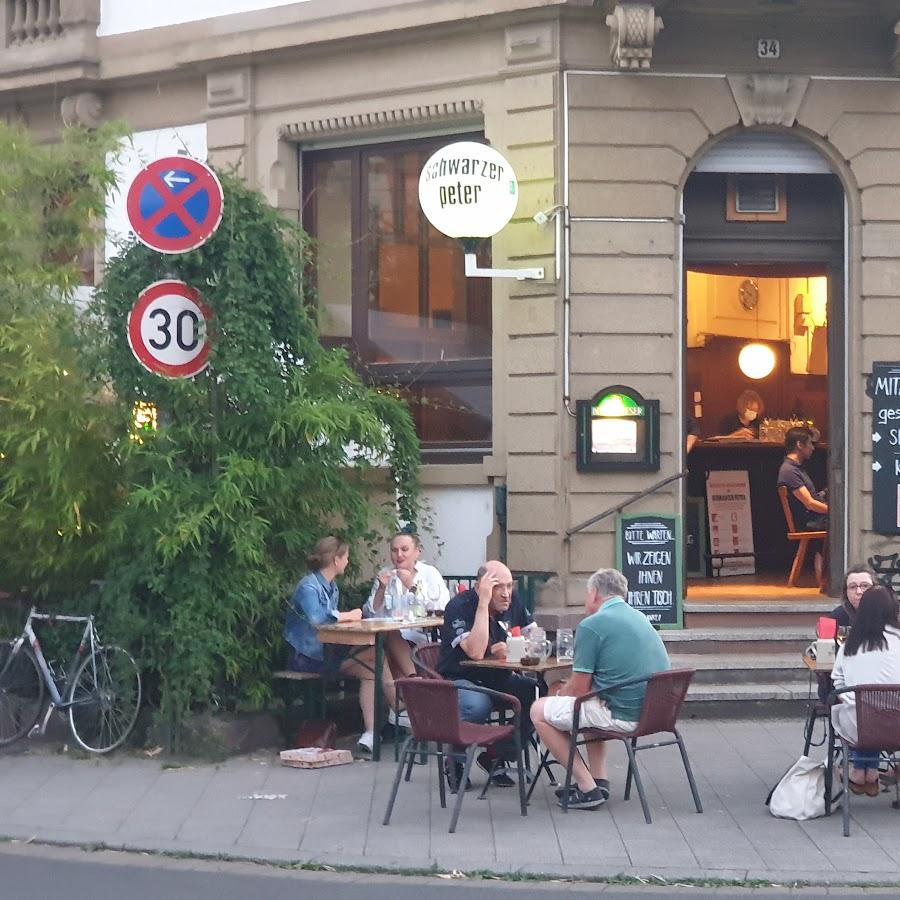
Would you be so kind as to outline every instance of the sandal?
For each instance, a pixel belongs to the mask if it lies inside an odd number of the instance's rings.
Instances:
[[[878,781],[867,781],[864,786],[864,790],[859,792],[871,797],[877,797],[880,793],[881,788]]]

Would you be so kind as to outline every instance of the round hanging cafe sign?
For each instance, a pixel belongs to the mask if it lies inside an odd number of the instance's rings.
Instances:
[[[435,152],[426,162],[419,179],[419,199],[424,214],[435,228],[446,236],[457,238],[480,238],[493,236],[506,226],[515,212],[518,200],[518,184],[511,165],[499,152],[484,144],[466,141],[450,144]]]

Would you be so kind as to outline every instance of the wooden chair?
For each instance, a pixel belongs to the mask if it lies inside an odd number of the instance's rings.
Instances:
[[[397,685],[405,701],[411,724],[411,732],[402,749],[383,823],[389,824],[401,780],[409,781],[415,756],[421,754],[437,757],[440,806],[446,809],[446,789],[443,770],[446,744],[449,755],[454,747],[466,747],[464,769],[450,822],[449,833],[455,832],[465,792],[465,785],[477,752],[512,739],[515,746],[521,815],[526,817],[525,780],[520,732],[521,703],[515,696],[473,686],[465,688],[491,696],[493,702],[512,712],[512,721],[504,724],[475,724],[462,721],[459,713],[458,692],[460,688],[448,681],[425,677],[398,680]],[[434,752],[428,748],[431,741],[437,746]]]
[[[790,572],[788,582],[788,587],[795,587],[797,578],[802,570],[805,559],[809,542],[816,539],[823,540],[827,539],[828,531],[798,531],[795,524],[788,497],[788,488],[784,485],[778,485],[778,492],[787,525],[787,537],[789,541],[799,541],[796,554]]]
[[[850,831],[850,791],[847,787],[849,780],[849,749],[879,750],[888,759],[895,773],[897,769],[897,754],[900,750],[900,685],[870,684],[844,687],[833,692],[830,699],[838,703],[840,695],[847,692],[854,692],[856,700],[857,742],[852,744],[836,732],[830,720],[828,761],[835,758],[836,737],[840,741],[841,747],[843,780],[842,803],[843,835],[848,838]],[[826,777],[826,816],[831,810],[831,789],[830,778]],[[895,799],[892,804],[894,809],[900,809],[900,781],[895,781]],[[826,770],[832,770],[829,764]]]

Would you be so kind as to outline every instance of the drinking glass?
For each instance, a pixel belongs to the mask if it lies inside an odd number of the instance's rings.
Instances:
[[[574,632],[570,629],[559,629],[557,633],[557,658],[560,660],[572,660],[574,656]]]

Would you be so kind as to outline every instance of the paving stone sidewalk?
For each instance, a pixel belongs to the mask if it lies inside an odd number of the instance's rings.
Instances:
[[[622,801],[626,757],[619,744],[612,749],[613,799],[599,811],[561,813],[545,780],[538,786],[526,819],[518,814],[516,790],[492,789],[482,802],[474,791],[466,797],[457,833],[447,834],[449,811],[439,807],[434,766],[415,766],[411,783],[402,785],[391,826],[381,824],[394,770],[389,744],[385,761],[311,771],[281,768],[275,754],[260,753],[215,764],[174,764],[132,755],[84,760],[25,745],[0,755],[0,834],[9,838],[67,842],[152,851],[227,855],[257,859],[405,869],[484,870],[595,877],[626,875],[794,882],[900,884],[900,812],[891,809],[892,794],[855,798],[851,837],[842,837],[840,815],[801,823],[774,819],[763,805],[767,792],[803,749],[800,721],[687,721],[682,729],[698,782],[705,813],[696,815],[675,747],[649,751],[640,757],[654,822],[645,825],[637,797]]]

